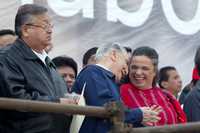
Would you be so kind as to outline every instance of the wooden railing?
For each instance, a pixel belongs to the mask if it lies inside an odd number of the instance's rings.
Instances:
[[[69,114],[77,114],[97,117],[106,118],[110,119],[113,124],[113,126],[109,133],[200,133],[200,122],[196,122],[183,124],[169,125],[163,126],[149,127],[139,128],[135,128],[127,124],[124,124],[123,121],[124,113],[123,115],[124,110],[123,105],[120,104],[122,103],[109,103],[105,105],[105,107],[84,106],[73,105],[47,102],[34,101],[28,100],[23,100],[7,98],[0,98],[0,109],[13,110],[19,111],[36,112],[56,113]]]

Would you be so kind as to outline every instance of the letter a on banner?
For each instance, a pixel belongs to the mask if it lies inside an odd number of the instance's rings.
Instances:
[[[145,23],[145,22],[148,18],[152,10],[153,6],[153,0],[143,0],[143,2],[139,10],[135,12],[128,12],[121,9],[118,5],[117,0],[108,0],[107,3],[107,20],[110,21],[117,22],[117,20],[118,20],[124,24],[129,26],[134,27],[140,26]]]

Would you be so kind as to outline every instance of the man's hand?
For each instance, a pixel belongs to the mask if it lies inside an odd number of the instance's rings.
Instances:
[[[73,99],[67,98],[60,98],[60,103],[63,104],[77,104],[77,101]]]
[[[75,93],[70,93],[72,94],[67,94],[66,93],[65,98],[60,98],[60,103],[65,104],[78,104],[80,97],[80,95]]]

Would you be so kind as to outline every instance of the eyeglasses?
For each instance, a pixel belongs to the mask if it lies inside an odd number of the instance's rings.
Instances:
[[[25,25],[37,27],[41,28],[47,32],[53,28],[54,27],[53,24],[40,25],[32,23],[29,23],[25,24]]]

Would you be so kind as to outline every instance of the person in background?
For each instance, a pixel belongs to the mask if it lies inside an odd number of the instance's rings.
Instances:
[[[200,81],[198,78],[196,82],[196,83],[193,87],[190,92],[187,96],[184,102],[184,104],[183,108],[187,116],[188,121],[192,122],[199,121],[200,121],[200,112],[199,114],[200,110]],[[200,73],[200,47],[198,47],[198,48],[195,55],[194,60],[194,64],[195,62],[196,69],[198,73],[197,77],[199,77]]]
[[[128,66],[130,64],[130,60],[132,55],[132,49],[130,47],[126,46],[122,47],[125,49],[128,55],[129,61]],[[123,84],[130,82],[129,81],[128,72],[127,75],[124,76],[121,80],[119,86]]]
[[[186,98],[189,93],[196,84],[197,82],[200,78],[199,74],[198,73],[197,67],[194,67],[193,71],[192,72],[192,79],[189,84],[186,85],[183,89],[180,95],[179,100],[180,104],[183,105]]]
[[[156,122],[148,123],[147,122],[147,126],[155,126],[168,124],[185,123],[186,121],[186,117],[180,105],[176,99],[171,94],[164,90],[156,86],[157,81],[157,77],[158,67],[159,56],[155,49],[154,49],[150,47],[145,46],[137,48],[133,51],[133,53],[131,59],[131,61],[129,67],[129,83],[121,85],[120,90],[121,97],[125,105],[133,109],[140,107],[145,107],[143,106],[151,107],[155,105],[161,106],[163,111],[159,114],[160,120]]]
[[[178,97],[178,93],[181,91],[182,85],[182,81],[178,72],[175,67],[171,66],[167,66],[162,68],[161,68],[159,72],[159,78],[158,82],[160,87],[162,88],[160,89],[165,89],[175,96],[176,98]]]
[[[116,43],[111,43],[113,44],[109,44],[101,45],[98,49],[96,55],[96,64],[89,65],[82,70],[77,77],[72,90],[76,93],[80,94],[83,92],[86,103],[86,105],[93,106],[103,106],[107,103],[113,101],[120,102],[119,88],[116,83],[120,81],[123,76],[126,75],[127,71],[128,60],[128,56],[126,52],[123,47]],[[134,127],[141,126],[143,125],[140,123],[150,122],[156,122],[160,119],[157,116],[161,110],[159,107],[140,107],[142,108],[132,109],[128,112],[125,113],[125,121],[134,125]],[[92,117],[88,117],[86,116],[80,129],[79,133],[107,133],[111,128],[111,122],[107,119]]]
[[[78,67],[78,66],[74,59],[70,57],[64,56],[59,56],[52,59],[52,60],[55,65],[56,65],[58,71],[65,81],[68,89],[68,92],[71,93],[71,89],[75,81],[77,75]]]
[[[95,64],[96,62],[95,55],[98,48],[99,47],[93,47],[89,49],[88,49],[83,56],[82,64],[83,62],[83,68],[87,65],[91,64]]]
[[[128,54],[128,57],[131,58],[132,53],[132,49],[130,47],[126,46],[124,46],[124,48]]]
[[[64,81],[57,71],[55,65],[51,61],[44,49],[51,44],[52,34],[52,24],[47,8],[37,4],[26,4],[19,7],[15,19],[15,31],[18,37],[15,42],[1,49],[0,50],[0,97],[14,98],[26,100],[30,100],[48,102],[53,102],[58,103],[67,104],[72,102],[72,100],[64,98],[64,95],[67,89]],[[70,125],[70,121],[67,116],[63,114],[43,113],[37,113],[20,110],[15,110],[11,111],[5,110],[0,110],[0,132],[3,133],[66,133]]]
[[[1,30],[0,31],[0,48],[7,46],[9,44],[13,43],[16,39],[17,38],[15,32],[13,30],[7,29],[3,29]]]

